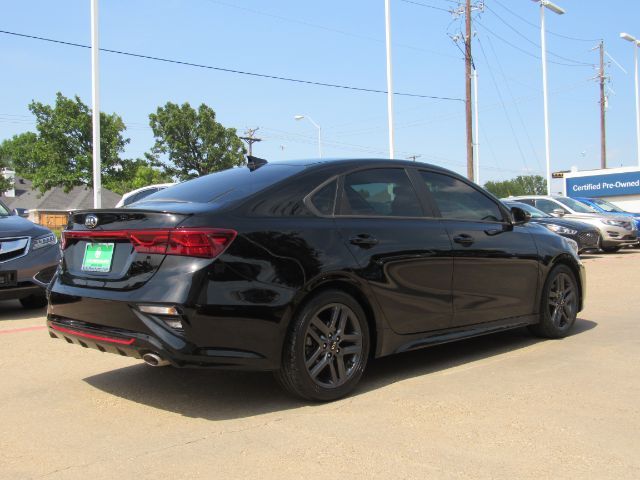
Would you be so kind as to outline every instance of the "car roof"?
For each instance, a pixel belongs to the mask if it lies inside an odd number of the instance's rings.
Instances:
[[[157,184],[149,185],[130,191],[123,194],[123,199],[128,197],[136,193],[147,190],[153,188],[158,188],[160,187],[167,188],[171,186],[178,184],[176,183],[164,183],[160,184]]]
[[[356,158],[330,157],[328,158],[294,159],[284,160],[267,160],[268,164],[281,165],[294,165],[315,168],[326,166],[337,166],[350,167],[369,166],[384,167],[382,166],[396,167],[400,166],[407,167],[412,167],[427,168],[443,172],[459,174],[445,168],[435,165],[427,163],[408,160],[380,158]]]

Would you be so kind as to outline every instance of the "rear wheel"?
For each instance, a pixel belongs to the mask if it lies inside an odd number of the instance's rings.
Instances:
[[[350,393],[358,383],[366,367],[369,351],[369,331],[364,312],[360,306],[351,296],[339,291],[330,290],[320,293],[304,306],[293,321],[284,346],[282,365],[276,376],[281,385],[294,395],[308,400],[319,401],[333,401]]]
[[[601,247],[602,251],[606,253],[615,253],[619,251],[621,247]]]
[[[45,294],[39,295],[32,295],[19,299],[20,302],[24,308],[29,309],[37,309],[45,307],[47,304],[47,300]]]
[[[544,287],[541,306],[540,323],[529,326],[530,331],[538,336],[546,338],[565,338],[574,324],[577,316],[579,291],[575,277],[570,268],[564,265],[558,265],[551,270]]]

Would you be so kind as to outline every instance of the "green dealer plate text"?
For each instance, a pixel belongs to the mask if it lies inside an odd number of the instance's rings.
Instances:
[[[87,242],[81,269],[84,271],[97,272],[110,272],[114,250],[114,243],[88,243]]]

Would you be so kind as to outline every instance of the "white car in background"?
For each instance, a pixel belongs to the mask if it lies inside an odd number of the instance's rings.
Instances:
[[[167,183],[163,184],[159,184],[146,186],[132,191],[124,194],[121,200],[116,204],[116,208],[120,208],[129,205],[142,199],[152,194],[165,189],[172,186],[176,185],[176,183]]]

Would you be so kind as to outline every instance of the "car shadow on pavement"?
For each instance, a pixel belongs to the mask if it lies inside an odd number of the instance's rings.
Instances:
[[[46,307],[35,309],[24,309],[17,300],[7,300],[5,301],[0,301],[0,322],[20,320],[42,317],[46,316]]]
[[[153,368],[141,364],[90,376],[84,379],[90,385],[107,393],[138,403],[190,417],[212,420],[224,420],[248,417],[305,406],[310,404],[296,399],[283,391],[269,372],[247,372],[204,369]],[[377,389],[414,377],[430,374],[517,350],[542,341],[533,337],[524,329],[518,329],[377,359],[370,362],[365,375],[353,396]],[[598,323],[588,320],[578,319],[571,336],[580,334],[596,327]]]

